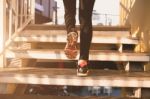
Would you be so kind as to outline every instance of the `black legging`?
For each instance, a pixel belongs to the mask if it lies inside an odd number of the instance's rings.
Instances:
[[[80,55],[79,59],[88,60],[89,58],[89,51],[91,43],[92,37],[92,13],[95,0],[79,0],[79,13],[80,29]],[[76,0],[63,0],[64,4],[65,12],[65,21],[67,32],[68,33],[70,32],[72,28],[75,28],[76,20],[75,21],[76,9]]]

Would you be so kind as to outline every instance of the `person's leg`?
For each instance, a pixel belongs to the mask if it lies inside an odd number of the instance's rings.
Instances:
[[[80,0],[79,16],[80,24],[81,25],[80,28],[80,33],[81,31],[80,36],[80,55],[79,59],[84,60],[88,60],[89,58],[89,50],[92,38],[92,13],[95,0]]]
[[[65,12],[65,17],[64,15],[65,19],[65,23],[67,32],[67,42],[64,50],[67,57],[71,59],[76,58],[77,54],[77,42],[78,36],[77,32],[75,28],[75,24],[76,20],[75,21],[76,9],[76,0],[63,0]]]
[[[83,66],[87,66],[88,63],[87,62],[89,59],[89,51],[91,43],[92,37],[92,13],[95,0],[80,0],[79,14],[80,26],[80,55],[78,63],[78,66],[85,68],[85,72],[87,69],[88,68]]]
[[[67,31],[67,33],[71,32],[72,29],[75,28],[75,24],[76,22],[75,18],[76,12],[76,0],[63,0],[65,13],[64,17],[65,19],[65,23]]]

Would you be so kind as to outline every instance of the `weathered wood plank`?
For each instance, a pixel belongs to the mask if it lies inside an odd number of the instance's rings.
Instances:
[[[65,30],[66,29],[65,25],[41,25],[35,24],[37,25],[30,25],[26,28],[29,30],[42,30],[40,29],[47,30]],[[130,31],[130,27],[124,26],[99,26],[95,25],[94,27],[93,25],[93,30],[96,31]],[[76,26],[79,31],[80,27],[81,26]]]
[[[52,35],[50,36],[45,35],[41,36],[43,35],[39,36],[33,36],[35,35],[28,37],[16,37],[15,41],[17,42],[21,42],[19,41],[24,42],[53,42],[62,43],[66,43],[67,40],[66,35],[64,36],[57,35],[57,36]],[[92,40],[92,43],[96,43],[107,44],[137,44],[140,42],[136,39],[134,39],[123,37],[102,37],[94,36]],[[80,42],[79,39],[78,42]]]
[[[24,94],[27,87],[27,85],[25,84],[18,84],[17,86],[16,84],[16,89],[13,94],[18,95],[23,95]]]
[[[150,72],[130,72],[132,73],[120,71],[101,70],[91,70],[89,76],[87,77],[77,77],[76,74],[76,69],[57,69],[39,68],[30,68],[28,69],[14,69],[10,70],[10,68],[7,72],[7,69],[0,70],[0,83],[8,83],[27,84],[34,84],[53,85],[62,85],[81,86],[104,86],[121,87],[150,87]]]
[[[132,61],[139,62],[137,61],[142,62],[148,62],[150,59],[148,58],[150,58],[148,54],[144,53],[121,53],[113,51],[103,51],[95,50],[91,50],[90,53],[89,60],[107,61]],[[30,50],[15,50],[7,51],[6,56],[8,58],[24,58],[39,59],[43,59],[60,60],[69,60],[64,53],[64,51],[63,50],[59,50],[55,49],[56,50],[40,49],[42,50],[38,49],[32,49]]]
[[[58,29],[54,30],[49,30],[51,29],[47,30],[25,30],[19,35],[22,36],[31,36],[35,35],[42,36],[46,35],[47,36],[58,36],[58,35],[62,36],[66,36],[66,30],[56,30]],[[115,37],[113,36],[122,37],[129,37],[130,35],[129,36],[129,31],[93,31],[93,36],[111,36]],[[77,32],[80,34],[80,31]]]
[[[132,98],[123,97],[125,98],[121,97],[104,97],[96,96],[98,97],[94,96],[85,96],[87,97],[79,96],[57,96],[43,95],[15,95],[5,94],[1,94],[0,97],[2,99],[130,99]],[[134,99],[133,97],[132,99]]]
[[[4,48],[5,44],[4,46],[5,42],[5,41],[4,37],[5,39],[7,34],[6,33],[6,1],[5,0],[1,0],[0,3],[0,14],[1,12],[0,19],[0,23],[1,21],[0,28],[0,68],[3,68],[5,64],[5,61],[3,53]]]

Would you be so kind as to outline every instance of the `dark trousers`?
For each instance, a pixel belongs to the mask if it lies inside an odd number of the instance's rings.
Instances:
[[[91,43],[92,37],[92,13],[95,0],[79,0],[79,14],[80,30],[80,55],[79,59],[88,60],[89,58],[89,51]],[[65,12],[65,21],[67,32],[68,33],[73,29],[71,28],[75,28],[76,20],[75,21],[76,9],[76,0],[63,0],[64,4]]]

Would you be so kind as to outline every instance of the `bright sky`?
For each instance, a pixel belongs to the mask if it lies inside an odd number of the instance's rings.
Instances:
[[[102,13],[113,14],[117,14],[118,16],[119,12],[119,0],[96,0],[95,4],[94,9],[98,11],[96,12]]]
[[[105,12],[103,13],[108,12],[113,12],[117,13],[119,8],[119,0],[96,0],[95,4],[94,9],[98,10],[98,12]],[[57,1],[59,7],[63,8],[63,5],[62,0],[54,0]],[[77,1],[78,1],[79,0],[77,0]]]
[[[95,9],[97,13],[104,14],[108,14],[119,15],[119,0],[96,0],[94,7],[94,11]],[[64,11],[62,11],[64,7],[63,6],[63,0],[54,0],[57,1],[59,9],[58,10],[58,18],[59,16],[58,20],[59,18],[58,22],[62,23],[63,19],[60,18],[62,18],[64,14],[63,15]],[[115,19],[115,20],[116,25],[119,19]],[[103,23],[104,21],[106,19],[103,19]],[[80,0],[76,0],[78,1]],[[102,17],[104,17],[103,15]],[[102,18],[101,19],[102,21]]]

